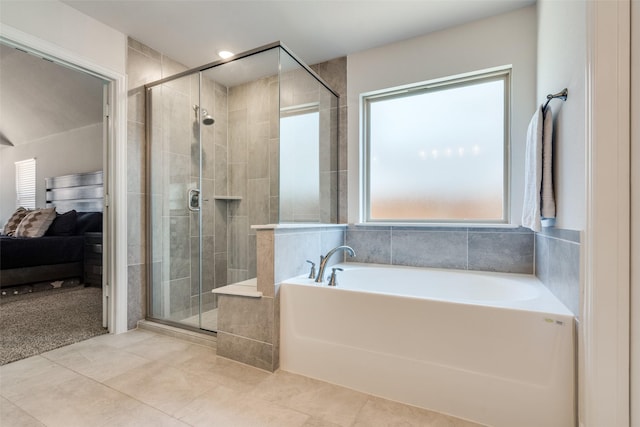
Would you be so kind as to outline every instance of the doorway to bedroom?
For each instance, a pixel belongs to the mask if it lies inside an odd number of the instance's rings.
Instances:
[[[0,241],[0,321],[2,328],[2,349],[0,353],[0,365],[108,332],[108,299],[106,283],[107,259],[103,250],[107,232],[104,208],[107,180],[106,159],[109,124],[105,106],[108,101],[110,82],[91,74],[58,62],[3,39],[0,43],[0,116],[4,119],[0,123],[0,218],[2,237]]]

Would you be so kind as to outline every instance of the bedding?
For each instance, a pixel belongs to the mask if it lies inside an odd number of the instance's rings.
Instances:
[[[41,281],[50,281],[67,278],[83,276],[84,246],[84,232],[102,232],[102,212],[80,212],[70,211],[63,214],[56,214],[43,237],[26,237],[0,236],[0,286],[4,287]]]
[[[47,231],[45,235],[48,236],[68,236],[73,235],[76,229],[77,219],[77,213],[74,209],[63,214],[57,214],[53,222]]]
[[[83,248],[84,236],[44,236],[40,238],[33,238],[1,236],[0,239],[1,263],[0,268],[3,270],[15,268],[19,268],[81,261],[83,260]]]

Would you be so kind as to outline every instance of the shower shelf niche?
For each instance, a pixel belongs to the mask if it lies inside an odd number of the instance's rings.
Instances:
[[[219,200],[234,201],[238,201],[242,200],[242,197],[240,196],[228,196],[218,195],[214,195],[214,200]]]

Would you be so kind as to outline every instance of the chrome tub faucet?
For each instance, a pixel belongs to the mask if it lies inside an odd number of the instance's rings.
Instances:
[[[316,283],[321,283],[323,280],[324,272],[327,264],[332,255],[338,251],[343,250],[348,253],[350,257],[356,257],[355,252],[350,246],[343,245],[332,249],[324,256],[321,255],[320,259],[320,263],[317,276],[315,280]]]

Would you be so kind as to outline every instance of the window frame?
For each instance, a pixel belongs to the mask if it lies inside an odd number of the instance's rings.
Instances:
[[[467,225],[493,225],[498,226],[511,225],[511,85],[512,65],[504,66],[426,81],[360,94],[361,120],[361,153],[360,157],[361,173],[361,200],[360,219],[361,223],[369,225],[397,225],[401,224],[420,225],[450,225],[454,226]],[[504,83],[504,115],[503,178],[502,218],[489,220],[475,219],[394,219],[375,220],[371,218],[370,191],[371,154],[370,143],[370,108],[372,101],[383,99],[393,99],[426,93],[451,88],[462,87],[501,79]]]

